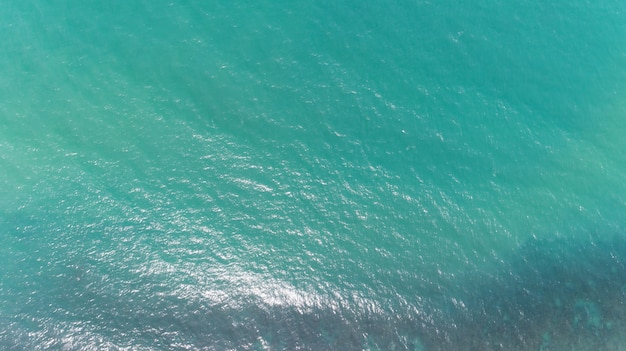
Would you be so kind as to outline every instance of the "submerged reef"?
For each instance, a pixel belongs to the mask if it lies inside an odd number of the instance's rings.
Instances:
[[[624,350],[624,345],[620,339],[626,331],[626,242],[619,237],[608,240],[569,241],[565,240],[542,241],[538,240],[530,242],[517,252],[510,261],[503,263],[499,270],[493,273],[475,273],[466,278],[464,293],[455,295],[447,317],[436,323],[446,337],[439,337],[440,333],[427,332],[421,335],[429,350]]]

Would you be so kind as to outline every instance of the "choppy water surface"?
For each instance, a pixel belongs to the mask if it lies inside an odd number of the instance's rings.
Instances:
[[[7,350],[619,350],[625,349],[626,242],[624,236],[626,217],[626,103],[626,6],[618,1],[530,3],[481,2],[467,5],[449,2],[320,2],[305,4],[273,2],[136,1],[95,4],[59,0],[44,2],[1,2],[0,106],[0,348]]]

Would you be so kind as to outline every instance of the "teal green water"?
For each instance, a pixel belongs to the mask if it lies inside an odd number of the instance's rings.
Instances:
[[[620,350],[626,348],[626,4],[617,0],[528,2],[325,1],[309,2],[249,1],[0,1],[0,331],[0,350]]]

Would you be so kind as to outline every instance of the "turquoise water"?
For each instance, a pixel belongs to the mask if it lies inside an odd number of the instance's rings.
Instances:
[[[160,1],[0,1],[0,185],[0,350],[623,350],[626,346],[626,23],[626,5],[620,1],[574,2],[394,2]]]

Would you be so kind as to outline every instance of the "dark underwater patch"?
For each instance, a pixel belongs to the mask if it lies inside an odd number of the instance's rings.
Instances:
[[[626,245],[623,239],[617,237],[608,240],[570,241],[566,240],[538,241],[530,242],[516,253],[510,262],[503,264],[500,270],[492,274],[476,274],[470,277],[468,282],[458,282],[465,285],[463,294],[457,295],[449,314],[441,324],[445,332],[446,338],[433,337],[431,333],[422,336],[431,350],[612,350],[625,330],[626,309],[624,305],[626,289]]]

